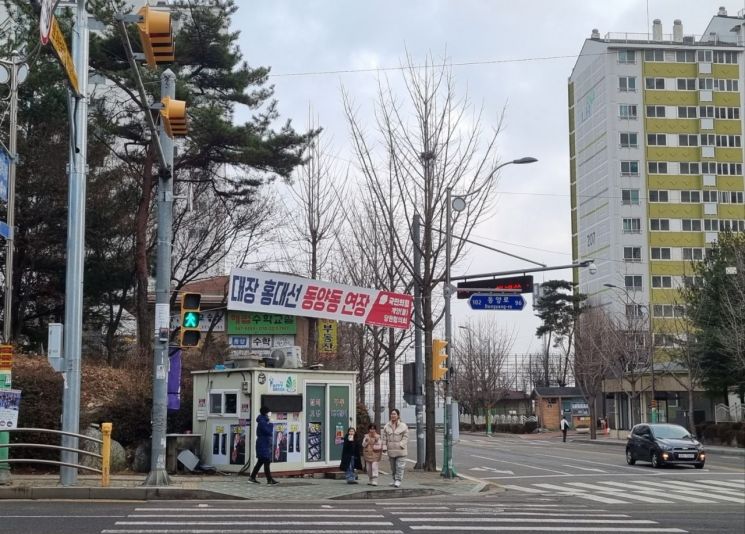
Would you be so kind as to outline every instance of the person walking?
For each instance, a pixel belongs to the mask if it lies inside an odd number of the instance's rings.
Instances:
[[[405,460],[407,455],[408,429],[407,425],[400,420],[400,414],[399,410],[394,408],[390,411],[389,421],[384,427],[382,435],[383,439],[383,452],[386,452],[389,458],[392,476],[394,480],[391,485],[397,488],[400,487],[403,478],[405,465]]]
[[[560,422],[560,430],[561,428],[563,438],[563,442],[566,442],[567,431],[570,425],[566,418],[566,416],[562,416],[562,418]]]
[[[340,464],[340,469],[344,470],[346,475],[346,480],[348,484],[357,484],[355,470],[362,467],[360,457],[360,443],[356,436],[356,429],[350,426],[343,444],[342,457]]]
[[[265,405],[260,410],[260,414],[256,420],[256,457],[257,461],[251,474],[249,480],[254,483],[259,483],[256,477],[263,464],[265,477],[268,484],[279,484],[272,476],[270,466],[272,459],[272,448],[273,426],[269,419],[270,411]]]
[[[377,426],[371,423],[368,428],[368,432],[365,436],[362,442],[363,456],[366,471],[369,478],[368,484],[376,487],[377,483],[379,463],[382,458],[382,450],[383,446],[381,437],[377,432]]]

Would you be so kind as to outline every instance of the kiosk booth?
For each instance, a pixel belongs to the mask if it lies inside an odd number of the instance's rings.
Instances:
[[[193,372],[193,433],[202,435],[200,457],[203,463],[227,472],[238,472],[245,466],[253,466],[255,462],[255,421],[261,407],[268,406],[274,431],[272,446],[272,472],[283,474],[337,468],[341,457],[343,440],[349,427],[356,425],[356,373],[351,371],[328,371],[308,369],[248,367]]]

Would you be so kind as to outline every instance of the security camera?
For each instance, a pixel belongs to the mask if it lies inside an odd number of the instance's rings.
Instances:
[[[596,264],[593,262],[591,262],[588,267],[589,271],[589,272],[591,275],[595,275],[596,274],[598,269],[597,268]]]

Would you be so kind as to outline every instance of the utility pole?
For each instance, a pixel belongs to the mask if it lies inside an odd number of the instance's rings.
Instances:
[[[65,297],[63,397],[62,431],[75,434],[79,433],[81,374],[82,305],[83,297],[83,272],[85,245],[85,220],[87,164],[87,125],[88,103],[87,99],[89,52],[88,14],[85,6],[86,0],[78,0],[72,40],[74,64],[81,94],[75,95],[71,93],[69,104],[73,115],[73,126],[70,153],[69,176],[66,292]],[[60,470],[60,481],[63,486],[75,485],[77,478],[77,468],[64,466]],[[70,450],[62,450],[61,457],[63,462],[77,464],[78,453]],[[62,446],[73,449],[78,449],[78,437],[66,435],[62,439]]]
[[[420,216],[416,211],[412,219],[412,234],[414,269],[414,305],[415,353],[415,384],[416,388],[415,403],[416,429],[417,459],[414,469],[424,469],[425,459],[425,436],[424,413],[424,384],[425,374],[422,341],[422,298],[421,281],[422,277],[421,270],[421,239]]]
[[[0,60],[0,68],[8,70],[9,91],[9,123],[8,154],[9,160],[7,190],[7,218],[6,255],[5,286],[3,336],[5,343],[10,343],[12,335],[12,308],[14,245],[14,216],[15,194],[15,179],[17,160],[17,123],[18,101],[18,85],[23,80],[19,78],[19,71],[23,63],[19,62],[18,53],[14,50],[11,54],[11,62]],[[1,462],[8,458],[8,447],[0,447],[0,485],[8,485],[11,481],[9,464]],[[9,444],[9,433],[0,431],[0,445]]]
[[[156,271],[155,337],[154,346],[152,427],[151,458],[151,469],[144,485],[149,486],[167,486],[170,482],[165,467],[167,416],[167,379],[169,367],[168,348],[170,333],[170,298],[173,194],[173,175],[174,145],[173,140],[166,132],[164,123],[161,119],[159,135],[165,166],[160,169],[158,189],[158,215]],[[175,74],[168,68],[161,74],[161,99],[168,97],[175,98]]]

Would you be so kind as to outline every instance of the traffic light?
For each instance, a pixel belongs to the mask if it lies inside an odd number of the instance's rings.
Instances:
[[[448,356],[446,350],[448,344],[447,341],[439,339],[432,339],[432,376],[434,381],[440,381],[444,379],[448,371]]]
[[[183,293],[181,297],[181,318],[180,345],[183,347],[194,347],[199,345],[201,336],[200,327],[200,310],[201,294],[197,293]]]
[[[173,33],[172,29],[170,12],[155,10],[146,5],[139,10],[138,15],[142,18],[137,24],[141,42],[147,65],[151,68],[155,68],[157,63],[173,62],[175,58]]]
[[[160,113],[167,135],[172,138],[175,136],[185,136],[187,132],[186,115],[186,105],[185,101],[172,99],[169,97],[164,97],[161,101],[163,106]]]

